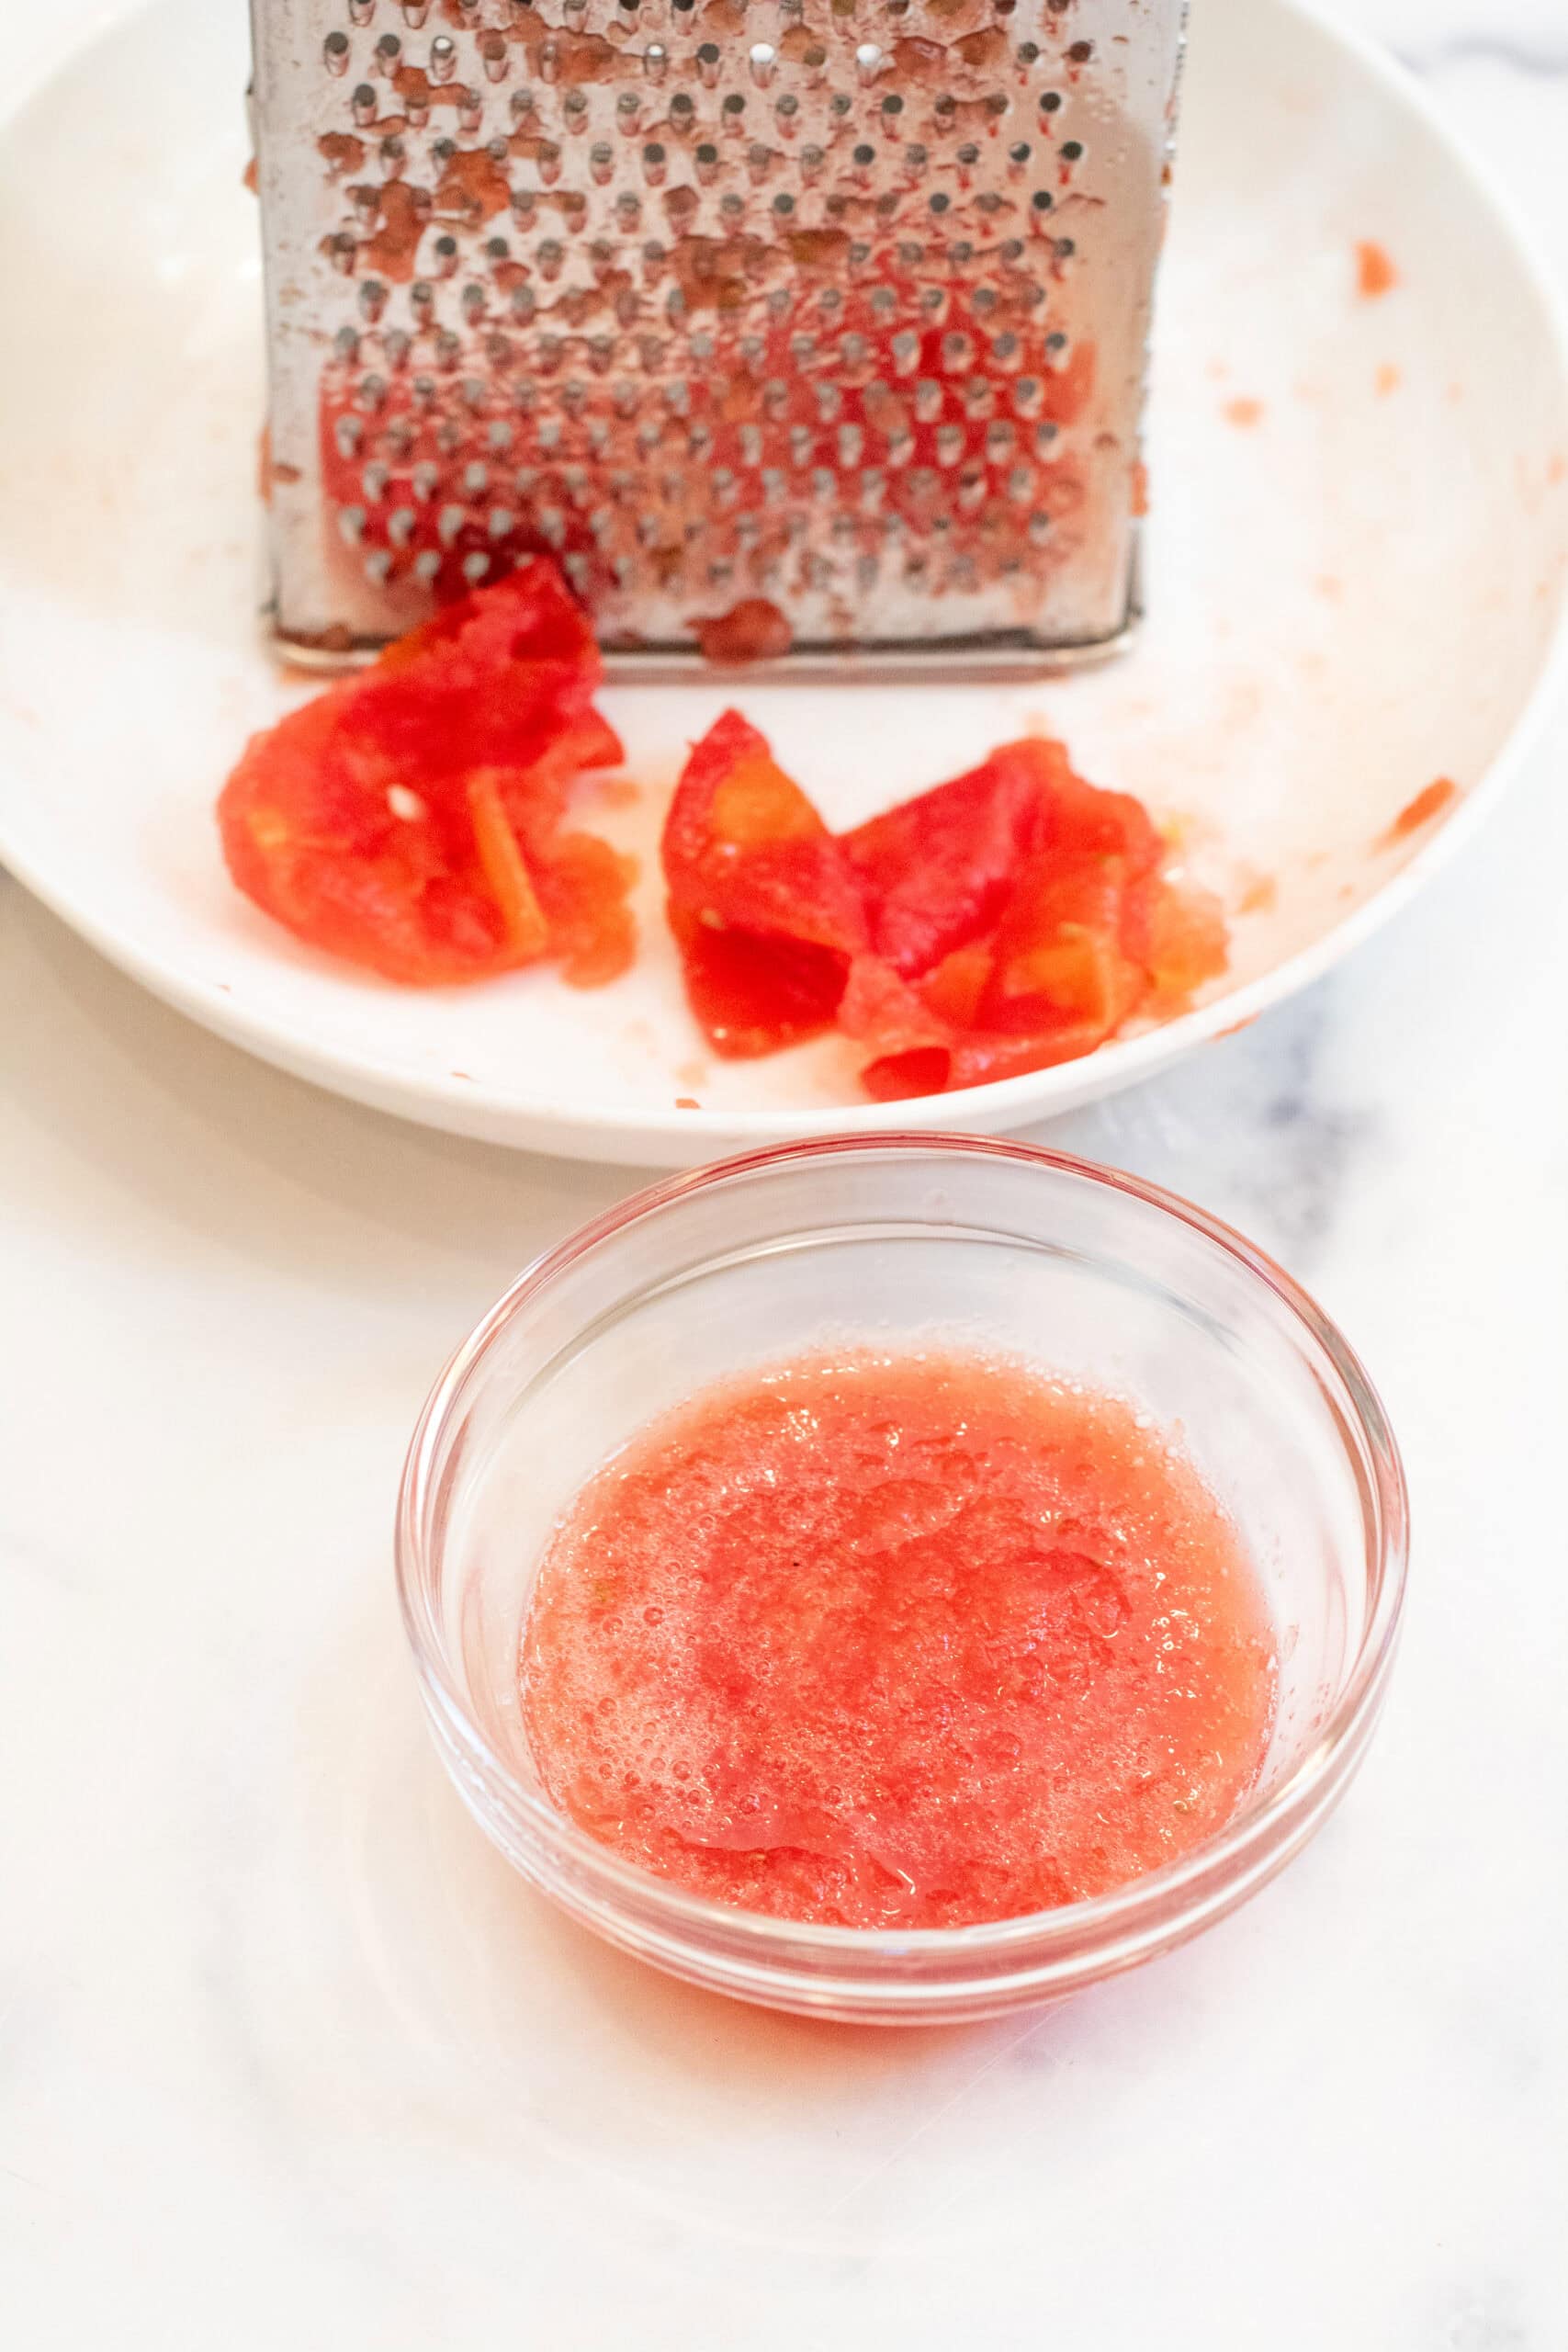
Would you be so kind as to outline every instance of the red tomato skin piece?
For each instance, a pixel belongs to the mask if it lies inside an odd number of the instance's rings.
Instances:
[[[1224,936],[1212,913],[1181,916],[1161,878],[1164,843],[1142,803],[1079,778],[1062,743],[1043,739],[1005,744],[967,774],[908,800],[834,841],[812,803],[778,768],[763,736],[732,711],[694,750],[671,811],[662,850],[672,919],[692,1004],[715,1049],[728,1056],[761,1055],[835,1025],[867,1054],[860,1075],[873,1099],[897,1100],[1003,1080],[1091,1053],[1147,1001],[1161,1003],[1223,964]]]
[[[905,978],[918,978],[990,927],[999,912],[1021,862],[1042,838],[1057,775],[1068,773],[1061,746],[1025,741],[1003,747],[975,769],[865,822],[844,837],[844,849],[864,888],[872,947]]]
[[[691,1008],[714,1051],[726,1059],[757,1058],[822,1034],[832,1027],[845,985],[844,959],[817,946],[744,932],[710,929],[672,906],[670,919],[682,955],[683,976]]]
[[[866,933],[861,889],[840,844],[806,795],[779,769],[762,735],[731,710],[694,746],[673,796],[660,845],[670,916],[694,1012],[714,1049],[728,1057],[757,1057],[830,1028],[853,958],[864,950]]]
[[[848,960],[866,944],[862,893],[842,850],[808,798],[777,765],[762,735],[738,713],[729,710],[694,748],[679,781],[664,829],[661,855],[671,901],[711,929],[734,929],[829,949]]]
[[[585,768],[619,763],[620,741],[592,704],[603,667],[587,622],[550,565],[537,563],[465,600],[388,650],[368,670],[324,693],[249,743],[218,802],[220,836],[231,875],[246,896],[305,943],[404,986],[469,983],[554,954],[605,978],[630,954],[626,869],[604,843],[563,856],[557,838],[572,781]]]
[[[1224,965],[1224,930],[1212,903],[1171,891],[1160,879],[1163,843],[1141,801],[1101,790],[1076,775],[1060,743],[1007,745],[976,770],[860,828],[846,842],[868,881],[868,921],[883,962],[856,964],[839,1019],[845,1032],[874,1049],[861,1074],[873,1099],[896,1100],[1003,1080],[1092,1053],[1146,1003],[1169,1004]],[[1013,831],[1010,859],[1005,824],[986,823],[1009,807],[998,783],[1010,773],[1033,789],[1037,816]],[[942,959],[922,969],[931,947],[941,945]],[[924,853],[935,834],[934,873]]]

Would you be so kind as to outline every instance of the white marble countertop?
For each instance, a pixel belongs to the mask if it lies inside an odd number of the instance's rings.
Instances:
[[[1185,1952],[1056,2012],[966,2030],[896,2036],[828,2031],[699,1997],[600,1949],[531,1898],[467,1823],[425,1743],[391,1600],[387,1521],[405,1437],[439,1360],[531,1251],[626,1188],[624,1176],[513,1158],[380,1120],[273,1073],[155,1005],[0,879],[0,2338],[9,2348],[579,2352],[1080,2346],[1098,2352],[1556,2352],[1568,2339],[1561,2213],[1568,2161],[1563,1535],[1552,1453],[1568,1423],[1568,1094],[1564,1091],[1568,712],[1560,710],[1499,814],[1460,866],[1329,984],[1163,1080],[1055,1127],[1051,1138],[1188,1191],[1249,1230],[1314,1288],[1374,1367],[1409,1458],[1417,1534],[1408,1634],[1385,1726],[1351,1798],[1310,1852],[1242,1915]],[[1340,0],[1339,13],[1393,43],[1517,201],[1568,289],[1568,22],[1561,0]],[[35,11],[3,0],[14,71]]]

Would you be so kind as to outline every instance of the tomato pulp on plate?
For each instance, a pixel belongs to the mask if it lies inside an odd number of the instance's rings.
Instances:
[[[1274,1718],[1274,1633],[1259,1582],[1237,1531],[1176,1443],[1124,1401],[1068,1385],[1017,1363],[933,1351],[892,1359],[863,1352],[792,1363],[710,1391],[646,1430],[596,1475],[554,1532],[523,1633],[519,1667],[525,1724],[547,1795],[579,1826],[625,1858],[710,1897],[774,1916],[855,1927],[949,1927],[1015,1916],[1097,1895],[1170,1861],[1223,1828],[1258,1781]]]

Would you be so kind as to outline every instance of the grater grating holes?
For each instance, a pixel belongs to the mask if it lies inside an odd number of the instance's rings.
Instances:
[[[769,92],[766,127],[794,149],[752,137],[727,164],[726,133],[744,130],[745,92],[721,89],[719,44],[682,36],[690,6],[581,4],[547,28],[537,8],[455,4],[417,64],[408,40],[430,12],[404,0],[400,37],[381,31],[360,57],[341,29],[327,37],[334,77],[374,74],[353,86],[355,129],[380,129],[381,184],[355,183],[330,245],[333,265],[354,278],[361,328],[397,382],[360,537],[384,530],[393,574],[423,554],[408,521],[414,472],[435,464],[462,489],[441,508],[444,544],[457,549],[472,528],[515,554],[538,535],[558,548],[570,540],[581,497],[503,503],[468,458],[462,414],[446,413],[429,371],[450,378],[482,331],[487,369],[521,368],[558,388],[525,427],[536,457],[608,447],[637,413],[636,375],[691,365],[664,387],[671,410],[696,416],[683,450],[715,503],[766,506],[782,477],[772,458],[780,429],[813,500],[858,515],[885,509],[901,470],[916,509],[930,506],[934,467],[918,455],[960,475],[959,519],[1021,494],[1014,442],[995,430],[989,385],[966,397],[961,381],[977,368],[1022,370],[1032,346],[1042,365],[1009,388],[1021,417],[1052,397],[1037,387],[1069,371],[1069,335],[1030,317],[1044,289],[1010,284],[1085,141],[1063,140],[1052,155],[1015,138],[1004,182],[972,125],[1021,115],[1060,118],[1064,94],[985,86],[986,58],[953,89],[881,86],[899,61],[883,42],[854,38],[857,10],[833,7],[807,41],[804,7],[751,9],[779,30],[745,50],[750,83]],[[764,365],[803,299],[842,326],[835,356],[856,413],[842,414],[845,390],[823,382],[810,420]],[[665,202],[675,255],[631,242],[642,216],[609,140],[592,137],[609,96],[614,136],[631,142],[638,185]],[[625,560],[615,511],[597,503],[581,555]],[[712,562],[760,579],[773,559],[752,529]],[[829,241],[789,258],[805,268],[803,294],[778,284],[776,238]],[[921,379],[912,407],[891,389],[914,372],[934,335],[943,373]],[[522,260],[494,239],[470,248],[502,206],[525,243]],[[343,390],[328,372],[329,457],[344,458]],[[1024,41],[1010,52],[1019,66],[1089,60]],[[680,513],[694,485],[680,472],[663,478],[661,503]],[[669,351],[634,337],[658,309],[674,335]],[[420,93],[436,94],[434,137],[422,140],[412,116]],[[717,413],[725,372],[739,380],[742,416]],[[562,185],[562,146],[585,141],[575,185]],[[949,575],[966,578],[996,557],[967,548]],[[750,356],[737,357],[728,328],[756,319]],[[413,182],[416,202],[398,213],[385,190]],[[592,231],[592,255],[574,267],[571,241]],[[668,25],[671,40],[638,53],[630,45]],[[650,83],[664,74],[679,86],[649,107]],[[367,27],[374,10],[354,0],[350,26]],[[793,354],[795,368],[824,364],[816,350]],[[821,195],[814,219],[801,205],[814,181]],[[839,282],[810,285],[818,258]],[[940,181],[921,198],[914,187],[929,171]],[[894,233],[920,218],[919,242]],[[502,313],[516,337],[494,334]]]

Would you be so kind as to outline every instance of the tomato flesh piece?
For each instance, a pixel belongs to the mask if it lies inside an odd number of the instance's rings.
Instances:
[[[389,648],[367,671],[330,689],[250,742],[224,788],[217,813],[231,876],[251,899],[305,943],[399,983],[416,986],[475,981],[554,954],[565,957],[570,978],[609,978],[629,959],[628,872],[607,845],[558,832],[571,785],[582,769],[619,763],[621,744],[592,704],[603,671],[588,624],[551,567],[540,562],[465,599]]]
[[[901,804],[845,835],[844,848],[864,890],[873,946],[905,978],[919,977],[987,929],[999,913],[1021,860],[1037,841],[1061,757],[1056,745],[1027,741],[1005,747],[972,772]]]
[[[714,1050],[730,1058],[761,1055],[830,1027],[853,959],[866,944],[862,895],[843,851],[805,794],[778,767],[760,732],[734,711],[726,713],[695,748],[680,779],[665,825],[661,852],[671,927],[682,953],[689,1001]]]
[[[756,1058],[818,1035],[832,1026],[845,987],[845,961],[830,951],[802,943],[712,928],[673,908],[670,918],[681,953],[689,1003],[714,1050],[727,1058]]]
[[[981,1024],[1007,1033],[1048,1037],[1057,1030],[1082,1024],[1106,1036],[1134,1010],[1147,983],[1145,974],[1122,951],[1121,939],[1128,875],[1124,859],[1111,855],[1076,855],[1065,859],[1048,850],[1039,854],[1021,875],[996,938],[991,976],[980,1005]]]
[[[1167,1011],[1224,965],[1225,930],[1216,905],[1164,881],[1162,841],[1142,803],[1078,778],[1060,743],[1029,741],[1004,746],[966,775],[903,803],[837,839],[753,727],[731,711],[695,746],[672,803],[662,846],[671,919],[693,1009],[716,1051],[732,1056],[763,1054],[833,1026],[866,1051],[860,1076],[873,1099],[893,1101],[1003,1080],[1092,1052],[1145,1005]]]
[[[1166,888],[1156,893],[1149,916],[1148,956],[1155,999],[1161,1003],[1180,1003],[1196,989],[1225,970],[1228,954],[1228,932],[1218,900],[1202,889]]]

